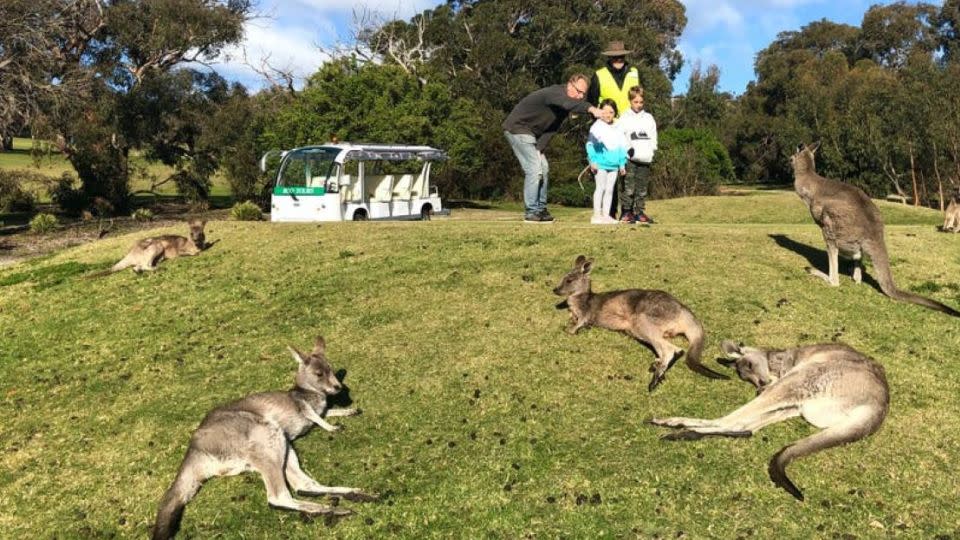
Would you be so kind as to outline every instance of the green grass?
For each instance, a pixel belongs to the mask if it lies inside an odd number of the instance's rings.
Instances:
[[[33,142],[26,138],[14,138],[14,150],[9,152],[0,152],[0,169],[12,169],[31,170],[55,179],[66,173],[77,176],[73,166],[57,151],[49,151],[45,147],[33,152]],[[162,180],[173,172],[172,168],[161,163],[148,162],[135,152],[131,159],[131,165],[145,168],[147,174]],[[231,195],[228,181],[220,174],[215,174],[212,180],[211,197],[222,197]],[[134,191],[150,189],[151,180],[135,174],[131,179],[130,190]],[[49,195],[42,186],[27,185],[23,187],[38,193],[41,202],[49,202]],[[160,187],[156,193],[166,195],[177,194],[174,183],[167,183]]]
[[[182,538],[520,538],[667,538],[956,537],[960,530],[956,457],[960,454],[960,327],[957,320],[913,305],[899,304],[845,276],[836,290],[804,273],[809,257],[826,266],[820,234],[792,193],[764,192],[744,196],[653,201],[648,210],[661,224],[647,228],[589,226],[588,210],[555,209],[555,225],[523,225],[516,207],[456,211],[452,219],[409,223],[284,224],[245,222],[209,222],[206,237],[221,241],[201,256],[167,261],[157,273],[139,276],[127,272],[85,281],[74,272],[102,268],[118,260],[138,235],[109,239],[0,271],[0,408],[0,536],[15,538],[144,537],[154,518],[157,502],[175,474],[192,431],[210,408],[254,391],[288,388],[295,368],[285,345],[308,348],[316,334],[326,335],[331,362],[348,371],[346,382],[363,416],[333,420],[347,429],[332,435],[317,429],[296,442],[302,464],[321,484],[358,486],[388,495],[378,503],[347,503],[357,514],[332,526],[268,508],[262,482],[254,475],[211,480],[186,510]],[[573,337],[562,332],[568,317],[550,291],[580,252],[595,257],[594,290],[634,287],[667,289],[691,307],[708,329],[707,362],[718,356],[720,339],[731,338],[756,346],[781,347],[840,339],[884,364],[893,394],[890,414],[881,430],[866,440],[799,460],[789,471],[808,499],[800,504],[768,481],[765,464],[779,448],[815,430],[799,419],[768,427],[751,439],[664,442],[646,420],[655,415],[719,416],[753,398],[752,386],[740,381],[710,381],[677,364],[654,394],[646,393],[651,352],[622,335],[593,328]],[[939,213],[882,203],[895,278],[900,286],[960,307],[958,237],[935,232]],[[184,227],[155,231],[184,234]]]

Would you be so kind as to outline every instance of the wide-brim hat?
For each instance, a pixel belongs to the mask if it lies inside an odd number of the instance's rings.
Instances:
[[[601,53],[602,55],[611,57],[624,56],[633,52],[630,50],[626,50],[623,41],[611,41],[608,45],[608,50],[606,50]]]

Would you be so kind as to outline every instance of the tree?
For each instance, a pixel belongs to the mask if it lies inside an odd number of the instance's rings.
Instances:
[[[28,124],[41,135],[55,140],[78,172],[85,197],[105,197],[121,211],[128,205],[129,153],[143,134],[128,132],[138,119],[129,115],[139,87],[150,77],[165,73],[180,64],[215,56],[225,45],[239,41],[250,7],[249,0],[12,0],[0,3],[0,18],[7,29],[0,41],[0,92],[9,97],[0,108],[0,125],[9,125],[11,119]]]

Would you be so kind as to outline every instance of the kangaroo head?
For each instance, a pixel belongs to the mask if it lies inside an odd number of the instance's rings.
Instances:
[[[205,237],[204,228],[207,220],[192,220],[189,222],[190,232],[190,238],[199,249],[203,249],[205,246]]]
[[[553,289],[554,294],[561,296],[568,297],[575,294],[580,294],[590,292],[590,278],[589,274],[592,269],[593,260],[588,260],[584,255],[580,255],[575,261],[572,270],[566,274],[557,287]]]
[[[287,346],[291,353],[298,364],[298,371],[296,377],[296,383],[299,387],[327,395],[334,395],[341,391],[342,387],[325,355],[325,342],[323,338],[318,336],[313,350],[309,355],[305,355],[293,347]]]
[[[721,345],[721,349],[727,355],[727,359],[717,359],[721,364],[735,367],[740,378],[754,385],[757,389],[758,395],[763,389],[777,380],[771,375],[769,367],[768,354],[765,350],[748,347],[743,347],[730,340],[724,340]]]
[[[796,152],[791,156],[790,161],[795,174],[811,172],[815,172],[815,153],[818,149],[821,143],[817,142],[811,145],[799,145]]]

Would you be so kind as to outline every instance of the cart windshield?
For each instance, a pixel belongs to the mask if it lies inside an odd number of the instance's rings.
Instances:
[[[277,186],[281,188],[313,188],[326,189],[336,185],[336,178],[339,172],[339,165],[334,161],[340,150],[336,148],[314,147],[291,151],[284,160],[278,178]]]

